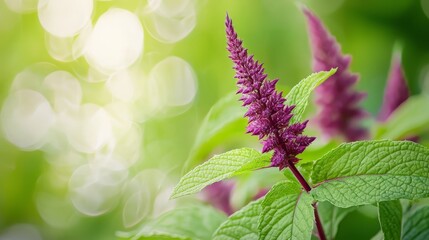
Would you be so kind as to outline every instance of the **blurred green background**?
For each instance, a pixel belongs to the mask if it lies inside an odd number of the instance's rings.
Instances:
[[[134,133],[130,141],[121,145],[124,158],[133,153],[135,161],[122,168],[108,168],[107,172],[98,172],[95,151],[79,151],[68,145],[66,137],[49,133],[49,142],[33,149],[23,149],[7,140],[8,132],[19,131],[3,123],[0,143],[0,239],[115,239],[116,230],[125,230],[180,203],[168,201],[168,193],[181,175],[182,166],[189,155],[199,126],[212,105],[220,98],[235,90],[234,74],[225,49],[224,23],[226,12],[232,17],[235,26],[246,47],[263,63],[270,78],[280,78],[280,87],[286,91],[311,72],[311,59],[305,20],[298,3],[304,3],[318,15],[341,44],[343,52],[354,56],[350,68],[361,76],[357,88],[369,94],[363,105],[374,117],[378,113],[394,47],[401,48],[404,69],[412,94],[429,93],[429,0],[364,1],[346,0],[311,0],[303,1],[281,0],[214,0],[130,0],[94,1],[91,22],[96,26],[97,19],[113,7],[124,9],[138,17],[144,31],[143,50],[127,68],[132,70],[134,85],[118,95],[114,88],[123,88],[119,75],[119,85],[111,84],[113,72],[103,72],[97,81],[92,81],[87,69],[94,68],[87,61],[91,56],[85,54],[61,60],[47,50],[57,47],[58,52],[67,51],[68,45],[62,43],[76,40],[76,34],[52,47],[48,41],[52,37],[41,24],[38,8],[51,1],[33,0],[0,0],[0,103],[2,107],[13,91],[12,86],[16,75],[24,71],[37,72],[42,78],[54,71],[65,70],[75,77],[82,90],[82,104],[93,103],[101,107],[117,103],[116,112],[108,112],[118,118],[127,117],[128,128],[112,130],[117,142],[122,143]],[[378,230],[375,208],[367,207],[350,214],[340,226],[337,239],[370,239]],[[231,143],[218,146],[219,149],[256,144],[256,140],[245,135]],[[63,128],[73,131],[85,131],[98,124],[97,120],[80,128],[73,128],[66,123]],[[4,109],[1,121],[17,122]],[[179,57],[163,65],[158,64],[172,56]],[[46,68],[39,66],[41,62],[53,64]],[[126,95],[131,91],[136,97],[130,100]],[[30,85],[37,85],[36,80],[29,78]],[[87,177],[92,171],[96,171],[95,177]],[[103,146],[96,151],[110,151]],[[70,158],[62,162],[66,152]],[[138,208],[138,216],[130,214]],[[57,98],[46,97],[51,103]],[[157,89],[154,93],[151,84],[155,84]]]

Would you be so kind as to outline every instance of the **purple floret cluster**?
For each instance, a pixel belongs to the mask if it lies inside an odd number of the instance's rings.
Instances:
[[[308,121],[291,124],[289,120],[293,117],[292,111],[295,107],[285,105],[285,99],[280,92],[276,91],[276,84],[279,79],[269,80],[266,75],[262,64],[254,60],[253,55],[248,55],[247,50],[242,46],[242,42],[238,37],[233,27],[231,19],[227,16],[226,23],[226,32],[228,45],[229,57],[234,62],[235,76],[239,90],[236,92],[242,95],[240,99],[248,109],[245,115],[248,119],[247,132],[253,135],[257,135],[263,144],[262,152],[267,152],[274,150],[271,166],[278,167],[282,169],[299,161],[296,155],[303,152],[308,145],[315,140],[315,138],[302,135]]]

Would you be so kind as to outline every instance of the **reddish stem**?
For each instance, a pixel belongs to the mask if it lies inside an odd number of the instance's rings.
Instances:
[[[306,192],[310,192],[311,190],[311,188],[305,179],[299,171],[291,161],[288,161],[288,165],[290,169],[296,178],[300,183],[302,186],[306,191]]]
[[[315,219],[316,225],[318,233],[319,239],[322,240],[326,240],[326,238],[322,224],[322,223],[319,216],[317,207],[317,203],[315,203],[313,204]]]
[[[312,188],[310,186],[308,183],[299,171],[291,161],[288,161],[288,165],[290,169],[298,181],[299,181],[302,186],[306,191],[306,192],[310,192]],[[318,232],[318,236],[320,240],[326,240],[326,238],[322,224],[322,223],[319,216],[317,207],[317,203],[313,203],[315,204],[312,204],[314,209],[314,213],[316,226]]]

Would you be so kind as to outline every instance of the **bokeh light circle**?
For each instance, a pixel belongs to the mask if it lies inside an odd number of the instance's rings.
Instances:
[[[38,0],[5,0],[6,5],[10,10],[15,12],[18,13],[29,13],[35,11],[37,8]]]
[[[95,25],[85,48],[85,57],[90,65],[100,71],[107,73],[112,73],[127,68],[136,61],[141,54],[143,49],[143,45],[144,33],[139,19],[132,13],[126,10],[117,8],[111,8],[100,17]]]
[[[159,97],[161,97],[164,105],[172,107],[181,106],[191,103],[196,94],[197,86],[196,76],[191,65],[183,59],[174,56],[170,56],[158,63],[152,70],[150,76],[150,81],[157,86]]]
[[[112,130],[111,117],[104,109],[97,105],[88,103],[81,106],[79,110],[75,112],[62,114],[59,115],[62,126],[60,126],[66,133],[69,144],[76,150],[83,153],[93,153],[99,150],[110,141],[112,134]]]
[[[190,34],[196,25],[196,11],[195,0],[160,0],[158,4],[152,4],[150,1],[147,7],[143,9],[143,13],[146,27],[151,36],[157,40],[164,43],[174,43],[180,41]]]
[[[81,86],[78,80],[74,76],[69,73],[65,71],[55,71],[47,76],[44,80],[43,85],[49,92],[52,100],[52,104],[57,113],[58,112],[70,110],[74,110],[78,109],[81,103],[82,95],[82,91]]]
[[[126,178],[128,173],[125,171],[115,171],[97,166],[84,165],[74,171],[69,183],[70,195],[70,199],[77,210],[82,213],[91,216],[97,216],[109,211],[118,204],[120,197],[121,187],[125,178]]]
[[[92,14],[93,8],[93,0],[39,0],[38,7],[38,12],[39,20],[42,26],[46,31],[55,36],[60,37],[70,37],[75,35],[81,30],[89,23]]]
[[[55,114],[46,98],[38,92],[27,89],[23,89],[11,93],[11,94],[6,100],[0,115],[2,128],[8,141],[25,150],[34,150],[39,148],[46,142],[49,131],[55,120]]]

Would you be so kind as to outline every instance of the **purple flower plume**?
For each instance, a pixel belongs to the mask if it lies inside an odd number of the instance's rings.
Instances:
[[[228,45],[227,48],[230,54],[229,57],[234,62],[235,76],[239,90],[236,92],[242,94],[240,99],[243,103],[243,106],[247,106],[248,110],[245,116],[248,120],[247,132],[253,135],[257,135],[262,140],[263,146],[262,152],[275,151],[271,160],[271,165],[282,169],[300,160],[296,156],[304,151],[304,150],[315,138],[302,135],[308,121],[301,123],[289,124],[294,106],[286,106],[281,92],[277,92],[275,88],[278,79],[272,80],[268,80],[263,67],[259,62],[254,60],[253,55],[248,55],[247,50],[242,46],[242,42],[238,37],[233,27],[231,19],[227,16],[225,25]]]
[[[335,39],[325,28],[319,19],[309,10],[304,8],[304,13],[307,18],[313,58],[313,71],[323,71],[338,67],[336,74],[332,76],[317,88],[315,101],[319,109],[316,118],[316,122],[320,127],[324,135],[329,138],[337,136],[342,136],[348,141],[354,141],[366,138],[368,130],[360,126],[360,121],[368,115],[366,111],[359,107],[358,103],[366,97],[365,93],[358,92],[353,88],[358,80],[358,76],[349,72],[349,65],[352,57],[342,55],[340,46]]]
[[[404,75],[402,70],[400,58],[397,56],[393,56],[392,63],[389,76],[385,90],[383,102],[378,118],[378,120],[382,122],[386,121],[395,110],[397,108],[404,102],[409,98],[409,92]]]

